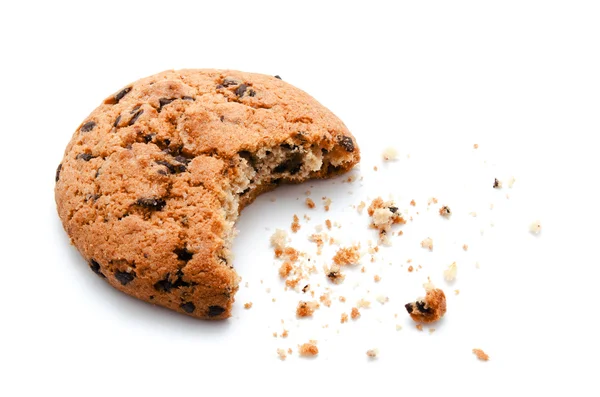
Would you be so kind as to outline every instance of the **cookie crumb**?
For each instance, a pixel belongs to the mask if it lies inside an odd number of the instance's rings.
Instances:
[[[459,289],[455,289],[454,291],[455,295],[459,295],[460,294],[460,290]]]
[[[384,161],[396,160],[398,156],[398,153],[396,149],[392,147],[388,147],[383,151],[382,156]]]
[[[310,302],[304,301],[300,301],[297,306],[296,313],[297,317],[311,317],[316,309],[319,308],[319,303],[315,301]]]
[[[332,224],[330,220],[328,218],[325,222],[325,224],[328,230],[331,230],[332,226]]]
[[[410,205],[412,206],[416,206],[416,203],[414,199],[412,201],[411,199]]]
[[[502,187],[502,182],[500,181],[496,178],[494,179],[493,188],[496,189],[501,189]]]
[[[360,263],[360,257],[359,246],[353,246],[349,247],[344,247],[339,249],[336,253],[332,259],[335,264],[340,266],[349,265],[354,265]]]
[[[448,268],[444,271],[443,275],[445,280],[449,282],[454,281],[456,277],[457,273],[457,266],[456,262],[453,262],[452,264],[448,266]]]
[[[343,296],[339,296],[339,301],[342,302],[346,302],[346,298]]]
[[[381,281],[381,277],[379,275],[375,274],[374,277],[374,282],[378,282]]]
[[[361,201],[357,207],[357,210],[359,214],[362,214],[363,211],[366,206],[366,203],[363,201]]]
[[[447,206],[442,206],[439,210],[440,217],[441,216],[447,218],[449,218],[451,215],[452,214],[450,208]]]
[[[513,186],[515,182],[516,181],[514,176],[513,176],[508,180],[508,183],[507,184],[509,188],[513,188]]]
[[[325,272],[327,277],[331,282],[335,284],[339,284],[343,282],[346,276],[342,274],[340,266],[336,264],[332,264],[330,268],[325,268]]]
[[[351,310],[351,318],[354,320],[358,319],[361,315],[359,311],[356,307],[353,307]]]
[[[424,248],[429,249],[429,251],[432,251],[433,249],[433,240],[429,237],[428,237],[421,242],[421,247]]]
[[[433,197],[428,200],[428,205],[435,204],[439,203],[438,202],[438,199],[434,197]]]
[[[477,143],[473,145],[474,149],[478,149],[479,145]]]
[[[348,320],[348,314],[344,313],[342,313],[341,316],[340,323],[342,323],[342,324],[347,322]]]
[[[248,302],[244,304],[244,308],[247,309],[248,309],[252,308],[253,304],[252,302]]]
[[[290,262],[286,261],[280,266],[279,270],[279,274],[281,278],[287,278],[290,274],[292,272],[293,268],[292,264]]]
[[[280,229],[276,229],[276,230],[270,238],[270,242],[274,249],[276,256],[280,256],[282,254],[287,242],[287,236],[288,236],[286,231]]]
[[[325,294],[324,294],[319,297],[320,302],[323,303],[326,307],[330,307],[331,305],[331,300],[329,296],[329,293]]]
[[[464,251],[468,251],[468,247],[469,248],[467,244],[463,244],[462,248],[463,248]]]
[[[416,330],[423,331],[423,325],[421,324],[416,324],[416,326],[414,326],[418,329]]]
[[[426,290],[426,295],[424,299],[419,299],[414,302],[409,303],[404,306],[413,320],[418,323],[429,323],[437,321],[446,313],[446,298],[444,292],[440,289],[435,288],[431,282],[427,282],[424,286]]]
[[[539,234],[541,231],[541,223],[538,219],[530,224],[530,228],[529,229],[532,234]]]
[[[384,202],[382,198],[378,197],[372,201],[368,209],[368,213],[372,220],[370,227],[379,230],[379,240],[383,243],[389,243],[387,236],[391,231],[391,226],[394,224],[405,224],[406,220],[401,216],[398,207],[391,201]]]
[[[400,324],[396,324],[395,329],[396,327],[396,331],[398,331],[402,330],[402,326]]]
[[[298,216],[295,214],[294,213],[293,220],[293,221],[291,225],[291,229],[293,233],[297,233],[300,229],[301,227]]]
[[[376,166],[373,167],[374,171],[378,171],[378,167]]]
[[[366,354],[370,359],[374,359],[377,358],[378,354],[379,354],[379,350],[377,349],[371,349],[367,350]]]
[[[413,272],[414,269],[412,265],[410,265],[407,270],[409,271],[407,272]]]
[[[309,290],[310,286],[308,283],[307,285],[306,285],[302,288],[302,292],[305,293]]]
[[[484,361],[488,361],[489,359],[489,357],[483,350],[475,348],[476,349],[472,349],[472,351],[476,356],[479,360]]]
[[[277,354],[280,360],[285,361],[287,357],[286,352],[284,349],[280,348],[277,349]]]
[[[312,209],[316,206],[313,200],[309,198],[306,198],[305,202],[308,207],[308,208]]]
[[[357,303],[357,307],[360,308],[369,308],[371,303],[371,302],[364,299],[360,299]]]
[[[289,330],[284,329],[280,336],[280,337],[285,338],[287,338],[289,334],[288,331]]]
[[[316,345],[316,341],[308,341],[310,342],[299,345],[299,355],[304,357],[317,356],[319,351]]]
[[[324,206],[325,211],[329,211],[330,210],[330,206],[332,202],[332,200],[330,198],[324,197],[323,196]]]

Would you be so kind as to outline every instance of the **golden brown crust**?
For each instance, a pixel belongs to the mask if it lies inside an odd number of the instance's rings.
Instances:
[[[222,319],[230,316],[234,295],[238,288],[239,278],[232,266],[229,248],[238,211],[253,201],[259,194],[272,189],[282,182],[297,183],[310,178],[323,178],[348,171],[359,161],[360,155],[355,140],[341,121],[306,93],[274,77],[228,70],[181,70],[164,72],[137,81],[112,94],[78,127],[66,149],[63,160],[57,171],[55,194],[58,212],[66,232],[92,269],[116,288],[140,299],[200,318]],[[268,178],[244,194],[233,189],[244,165],[250,169],[244,155],[271,148],[297,146],[321,153],[329,159],[311,169],[307,163],[301,165],[307,172],[296,175],[292,172],[278,179]]]

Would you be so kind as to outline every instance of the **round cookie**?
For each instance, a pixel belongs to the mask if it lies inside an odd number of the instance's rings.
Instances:
[[[74,245],[88,262],[91,269],[117,289],[143,300],[200,318],[222,319],[230,316],[239,278],[232,265],[230,249],[235,232],[234,224],[241,209],[250,203],[261,193],[272,189],[281,183],[298,183],[311,178],[325,178],[350,170],[361,158],[355,140],[341,121],[309,95],[276,77],[228,70],[181,70],[163,72],[128,85],[106,99],[76,130],[57,169],[55,195],[59,216]]]

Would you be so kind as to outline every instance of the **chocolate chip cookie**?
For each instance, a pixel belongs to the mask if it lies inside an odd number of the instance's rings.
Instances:
[[[55,196],[59,216],[74,245],[88,262],[91,270],[119,290],[145,301],[203,319],[223,319],[229,317],[240,279],[233,267],[230,249],[235,232],[234,224],[240,211],[260,194],[270,190],[282,183],[298,183],[308,179],[330,177],[350,170],[360,159],[359,149],[354,138],[340,120],[308,94],[275,77],[229,70],[181,70],[163,72],[128,85],[107,98],[75,131],[56,172]]]

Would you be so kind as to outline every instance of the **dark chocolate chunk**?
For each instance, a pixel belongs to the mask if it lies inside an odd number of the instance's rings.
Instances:
[[[195,98],[188,96],[184,96],[180,99],[190,101],[195,101]]]
[[[411,314],[413,311],[414,310],[413,303],[409,303],[405,305],[405,307],[408,313]]]
[[[137,120],[144,112],[144,110],[142,109],[136,112],[130,120],[128,124],[130,126],[134,124]]]
[[[351,138],[347,136],[338,136],[337,139],[339,144],[348,152],[353,152],[355,149],[354,144],[352,138]]]
[[[169,173],[174,174],[175,174],[187,171],[187,167],[183,164],[178,164],[174,165],[169,163],[169,162],[162,160],[158,160],[154,162],[156,163],[165,166],[169,171]]]
[[[427,314],[432,312],[432,310],[431,308],[427,308],[425,307],[425,303],[421,301],[416,301],[416,305],[419,312]]]
[[[240,84],[239,82],[233,79],[227,78],[225,78],[222,83],[221,85],[224,87],[228,87],[232,85],[236,85]]]
[[[219,83],[216,87],[217,90],[224,88],[224,86],[220,84]]]
[[[176,155],[174,159],[179,162],[187,165],[192,160],[181,155]]]
[[[297,174],[300,170],[303,164],[303,155],[300,153],[293,153],[291,157],[276,167],[272,170],[276,173],[280,173],[287,172],[292,175]]]
[[[115,95],[114,100],[115,100],[115,104],[119,103],[119,102],[125,95],[131,91],[132,87],[127,87],[125,88]]]
[[[88,153],[81,153],[76,156],[76,159],[81,160],[88,161],[95,157],[94,156]]]
[[[62,168],[62,163],[60,163],[57,168],[56,171],[55,178],[55,182],[58,182],[60,177],[60,173]]]
[[[161,112],[162,108],[163,107],[169,104],[178,98],[160,98],[159,101],[159,105],[158,112]]]
[[[243,84],[242,84],[235,90],[235,94],[239,97],[242,97],[246,91],[247,89],[247,85]]]
[[[150,143],[153,139],[155,135],[156,134],[149,134],[142,137],[144,138],[144,142],[146,143]]]
[[[225,116],[223,115],[220,116],[220,121],[223,122],[224,122]]]
[[[97,124],[93,121],[89,121],[82,125],[82,126],[80,130],[82,132],[88,132],[92,130],[96,125]]]
[[[160,198],[141,198],[137,200],[136,204],[139,206],[158,211],[162,210],[166,204],[165,200],[164,200]]]
[[[173,251],[177,256],[178,259],[186,262],[192,259],[193,255],[193,253],[189,251],[185,248],[178,248]]]
[[[279,75],[275,75],[274,77],[280,80],[282,80],[282,79]]]
[[[131,282],[136,277],[135,272],[132,271],[131,273],[123,272],[117,270],[115,273],[115,278],[124,286]]]
[[[208,316],[211,317],[218,316],[225,312],[225,308],[224,308],[220,306],[209,306]]]
[[[118,127],[119,123],[121,119],[121,115],[119,115],[116,119],[114,123],[113,122],[113,127]]]
[[[496,189],[500,187],[500,184],[497,178],[495,178],[494,181],[493,188],[497,188]]]
[[[256,95],[256,91],[252,90],[254,89],[250,89],[248,90],[248,94],[250,97],[254,97]]]
[[[105,278],[105,276],[101,271],[100,264],[93,259],[91,259],[89,263],[91,270],[99,276],[103,278]]]
[[[158,291],[163,292],[170,292],[170,291],[173,287],[173,285],[169,279],[169,274],[167,274],[165,278],[166,279],[160,280],[154,284],[154,288]]]
[[[90,194],[86,195],[86,201],[92,201],[96,202],[97,200],[100,196],[96,194]]]
[[[398,211],[398,207],[390,206],[392,207],[388,207],[388,208],[392,213],[396,213]]]
[[[188,302],[181,304],[179,307],[187,313],[190,313],[194,312],[196,307],[195,306],[192,302]]]

